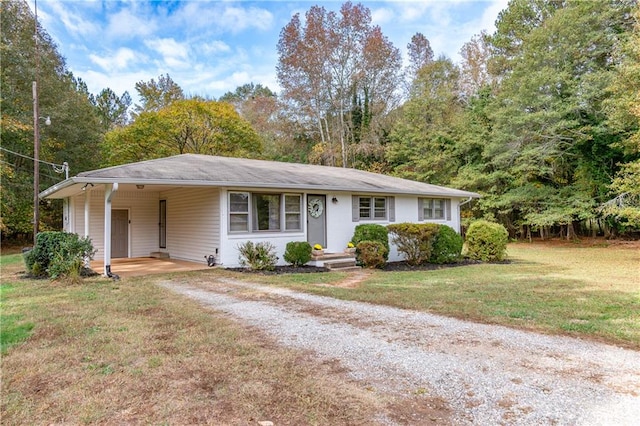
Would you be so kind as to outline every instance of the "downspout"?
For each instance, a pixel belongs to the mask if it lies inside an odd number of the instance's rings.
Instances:
[[[85,191],[84,214],[84,237],[87,238],[89,237],[90,229],[90,190],[88,187]],[[90,264],[89,256],[84,260],[85,264],[85,267],[89,268]]]
[[[90,228],[89,226],[90,222],[90,190],[88,187],[85,191],[84,215],[84,237],[88,237],[89,236]]]
[[[106,184],[105,187],[105,197],[104,242],[104,275],[118,281],[119,276],[111,272],[111,209],[111,202],[113,195],[118,189],[118,183],[114,183],[110,185]]]
[[[459,203],[458,207],[460,208],[462,206],[472,201],[473,197],[470,196],[467,200],[462,202],[463,203]]]
[[[458,233],[464,237],[463,233],[462,235],[461,207],[466,204],[472,201],[473,197],[469,195],[468,199],[458,204],[458,211],[459,225],[458,223],[459,228]]]

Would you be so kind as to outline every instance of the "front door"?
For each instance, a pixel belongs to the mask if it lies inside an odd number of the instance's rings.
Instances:
[[[326,195],[319,195],[309,194],[307,197],[307,226],[308,242],[313,246],[319,243],[322,247],[326,247]]]
[[[124,258],[128,257],[128,210],[117,209],[112,211],[111,222],[111,258]]]

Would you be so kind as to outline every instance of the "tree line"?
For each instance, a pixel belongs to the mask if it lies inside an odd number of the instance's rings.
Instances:
[[[42,130],[42,158],[53,163],[70,162],[73,174],[88,169],[189,152],[352,167],[479,192],[484,196],[465,211],[465,219],[484,218],[502,222],[513,237],[590,234],[632,234],[640,229],[640,8],[634,0],[609,0],[598,2],[546,0],[512,0],[496,19],[496,32],[477,34],[461,47],[459,64],[446,56],[435,57],[427,36],[417,33],[407,42],[408,66],[403,67],[401,52],[372,21],[369,8],[346,1],[337,13],[315,5],[303,14],[295,14],[279,34],[277,74],[282,91],[278,94],[259,83],[243,85],[215,100],[201,96],[187,96],[168,73],[135,86],[141,104],[133,105],[129,93],[118,95],[108,88],[93,96],[82,81],[71,74],[45,30],[38,27],[41,87],[40,104],[56,124]],[[2,147],[14,152],[31,155],[33,140],[31,86],[35,68],[33,40],[34,18],[24,1],[2,2]],[[2,149],[2,236],[28,233],[31,228],[30,182],[33,163]],[[59,228],[59,208],[43,206],[46,225]],[[60,177],[45,174],[42,183],[43,190]]]

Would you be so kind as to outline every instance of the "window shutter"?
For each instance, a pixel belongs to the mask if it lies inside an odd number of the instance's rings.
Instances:
[[[359,222],[359,197],[353,194],[352,199],[352,221],[355,222]]]
[[[424,199],[420,198],[418,198],[418,220],[420,221],[424,221]]]
[[[446,199],[446,208],[445,206],[446,212],[446,219],[447,221],[451,221],[451,199]]]
[[[388,197],[387,201],[388,203],[388,211],[389,221],[391,222],[395,222],[395,197]]]

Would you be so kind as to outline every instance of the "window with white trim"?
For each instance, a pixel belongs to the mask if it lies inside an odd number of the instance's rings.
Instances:
[[[259,193],[239,192],[229,192],[229,232],[269,232],[302,231],[302,194]]]
[[[421,198],[419,207],[420,211],[420,220],[445,220],[448,216],[447,212],[448,200],[439,198]]]
[[[249,231],[249,193],[232,192],[234,193],[229,193],[229,228],[230,232],[245,232]]]

